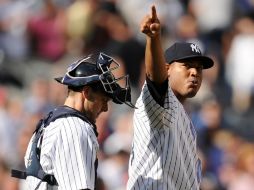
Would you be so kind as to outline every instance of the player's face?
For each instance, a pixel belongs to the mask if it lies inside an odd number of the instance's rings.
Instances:
[[[108,103],[110,100],[111,99],[104,94],[100,92],[94,92],[94,91],[90,89],[89,93],[84,103],[84,107],[86,114],[90,120],[91,119],[94,123],[95,122],[99,115],[103,112],[109,111],[108,110]]]
[[[184,101],[186,98],[190,98],[195,96],[199,89],[201,85],[202,79],[202,72],[203,68],[201,64],[197,62],[191,61],[182,61],[180,62],[175,62],[169,65],[168,72],[170,85],[175,94],[180,101]]]

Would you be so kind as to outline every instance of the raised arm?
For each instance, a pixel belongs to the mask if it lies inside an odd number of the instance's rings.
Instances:
[[[160,84],[165,81],[167,77],[167,73],[165,65],[165,61],[161,43],[161,27],[160,22],[157,16],[155,5],[151,5],[151,12],[150,14],[145,16],[142,21],[140,25],[140,29],[142,33],[146,34],[146,46],[145,57],[146,73],[150,80],[158,84]]]

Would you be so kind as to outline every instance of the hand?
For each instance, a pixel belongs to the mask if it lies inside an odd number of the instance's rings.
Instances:
[[[151,14],[145,16],[142,21],[140,25],[140,28],[141,32],[152,38],[159,36],[160,34],[161,27],[160,22],[157,16],[155,5],[152,5],[151,8]]]

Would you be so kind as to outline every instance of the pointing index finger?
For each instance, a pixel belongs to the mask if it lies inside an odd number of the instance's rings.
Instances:
[[[151,10],[151,18],[152,20],[156,20],[157,19],[157,15],[155,5],[152,5]]]

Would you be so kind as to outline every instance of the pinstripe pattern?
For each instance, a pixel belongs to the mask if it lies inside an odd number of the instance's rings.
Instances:
[[[99,147],[96,136],[93,130],[91,125],[85,122],[81,119],[77,117],[68,117],[66,118],[60,118],[53,122],[45,128],[45,132],[43,138],[41,150],[41,158],[40,162],[44,171],[49,174],[53,174],[57,180],[59,187],[50,187],[44,182],[42,182],[39,188],[40,190],[59,189],[68,189],[73,190],[90,188],[88,189],[94,189],[95,179],[95,163],[97,156],[97,152]],[[39,179],[29,176],[26,181],[27,189],[34,189],[40,181]],[[25,163],[27,166],[27,161],[30,151],[31,143],[32,139],[29,144],[25,158]]]
[[[196,153],[196,133],[192,124],[181,103],[177,100],[170,87],[165,98],[164,108],[162,107],[154,100],[149,91],[146,82],[140,96],[136,104],[137,109],[134,114],[134,135],[132,151],[129,164],[129,178],[127,186],[127,190],[195,190],[199,189],[200,177],[200,162]]]

